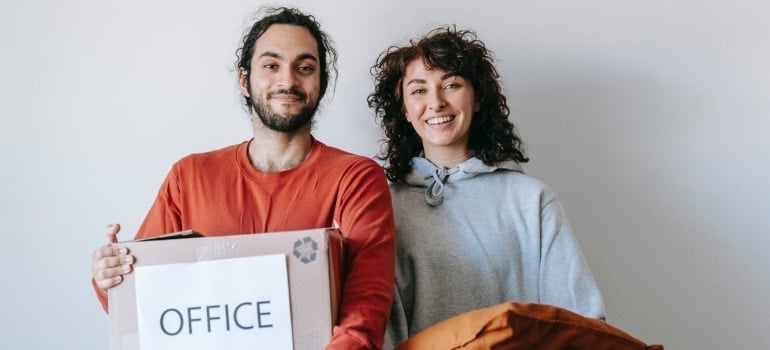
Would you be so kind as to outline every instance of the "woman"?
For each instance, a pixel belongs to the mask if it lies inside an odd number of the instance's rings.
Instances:
[[[588,317],[604,318],[604,308],[601,295],[555,194],[546,184],[524,174],[520,164],[528,161],[514,126],[508,119],[509,111],[490,52],[472,31],[449,28],[438,28],[402,47],[391,47],[381,54],[372,70],[375,80],[375,90],[368,98],[369,106],[374,109],[384,131],[384,149],[381,155],[391,187],[397,231],[396,293],[386,339],[389,347],[399,344],[410,336],[438,322],[462,313],[508,301],[539,303],[562,307]]]

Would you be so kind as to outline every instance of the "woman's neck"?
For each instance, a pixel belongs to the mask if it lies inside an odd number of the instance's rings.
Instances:
[[[449,168],[453,168],[469,159],[473,156],[473,150],[465,148],[451,150],[449,149],[443,149],[425,150],[425,158],[437,166],[449,169]]]

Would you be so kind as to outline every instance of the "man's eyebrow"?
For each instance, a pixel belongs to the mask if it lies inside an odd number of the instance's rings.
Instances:
[[[280,59],[283,57],[279,54],[271,51],[266,51],[259,55],[259,57],[270,57],[278,59]]]
[[[318,62],[318,58],[314,55],[310,53],[304,53],[297,56],[297,60],[304,60],[309,59],[315,62]]]
[[[296,60],[304,60],[309,59],[315,62],[319,62],[316,56],[310,53],[304,53],[297,56]],[[259,57],[269,57],[277,59],[281,59],[285,58],[281,55],[275,52],[270,51],[266,51],[259,55]]]

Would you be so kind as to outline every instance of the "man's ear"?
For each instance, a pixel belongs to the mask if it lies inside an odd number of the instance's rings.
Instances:
[[[239,68],[238,78],[239,88],[243,96],[248,97],[252,97],[250,96],[249,87],[249,73],[243,68]]]

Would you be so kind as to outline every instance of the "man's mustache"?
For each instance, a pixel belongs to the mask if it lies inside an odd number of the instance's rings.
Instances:
[[[270,99],[275,95],[292,95],[304,100],[306,99],[306,94],[296,89],[278,89],[280,90],[273,91],[268,93],[267,98]]]

